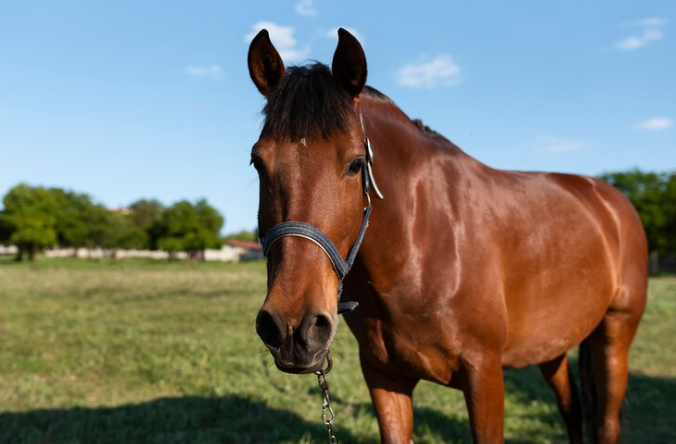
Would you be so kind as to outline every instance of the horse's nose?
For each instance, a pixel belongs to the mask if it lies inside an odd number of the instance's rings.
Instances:
[[[327,316],[323,314],[311,314],[304,317],[294,333],[294,339],[305,348],[306,351],[312,353],[322,349],[329,341],[332,333],[333,327],[331,319]]]
[[[276,365],[282,370],[294,373],[304,373],[316,370],[316,366],[321,366],[323,359],[320,353],[325,352],[331,339],[334,329],[332,318],[324,313],[310,313],[305,315],[298,321],[294,318],[285,318],[282,314],[266,306],[259,312],[256,322],[256,329],[258,334],[274,356]]]
[[[286,331],[285,324],[279,316],[271,313],[267,310],[261,309],[256,320],[256,331],[265,344],[274,348],[279,348],[286,336]]]

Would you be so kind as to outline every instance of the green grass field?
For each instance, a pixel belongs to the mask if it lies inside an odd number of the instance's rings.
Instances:
[[[0,259],[0,443],[206,443],[323,443],[326,437],[320,421],[320,396],[313,375],[297,376],[278,373],[254,330],[254,319],[265,294],[265,275],[263,263],[223,264],[156,263],[136,261],[114,263],[71,260],[43,260],[33,264],[17,264]],[[651,278],[649,305],[632,352],[630,387],[624,413],[624,443],[676,443],[676,277]],[[377,425],[358,363],[356,342],[343,323],[333,345],[334,369],[329,377],[336,414],[336,433],[340,443],[379,443]],[[506,434],[509,442],[537,443],[566,442],[554,399],[535,368],[506,371]],[[471,442],[463,398],[459,392],[422,382],[415,393],[415,443]]]

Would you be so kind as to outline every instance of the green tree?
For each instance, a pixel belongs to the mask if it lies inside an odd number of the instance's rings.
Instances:
[[[9,245],[9,240],[11,236],[12,232],[12,227],[5,220],[2,216],[2,212],[0,212],[0,245]]]
[[[219,234],[224,222],[223,218],[217,210],[209,205],[205,200],[200,200],[195,204],[185,201],[178,202],[166,209],[163,215],[162,224],[162,233],[158,242],[159,248],[170,252],[170,258],[174,258],[174,253],[178,251],[186,251],[191,259],[204,259],[204,249],[220,247],[221,243]]]
[[[676,172],[675,172],[668,175],[665,180],[666,181],[663,202],[663,208],[665,221],[664,228],[665,244],[664,249],[666,254],[672,255],[676,255]]]
[[[16,260],[22,260],[26,257],[32,261],[37,253],[45,248],[56,244],[57,238],[56,224],[58,211],[58,204],[49,190],[42,187],[34,187],[24,184],[20,184],[9,190],[3,199],[4,208],[0,214],[0,225],[4,236],[9,244],[16,245],[19,251]]]
[[[86,219],[86,215],[90,213],[94,204],[91,198],[86,194],[82,194],[57,188],[49,189],[58,204],[59,208],[56,225],[58,244],[63,247],[70,247],[76,250],[83,247],[88,246],[91,231]]]
[[[110,252],[113,259],[116,258],[118,250],[142,249],[145,248],[147,241],[147,235],[143,229],[137,225],[132,215],[119,212],[110,211],[107,216],[107,220],[102,233],[101,244],[100,246]]]
[[[88,231],[85,243],[86,247],[92,249],[98,247],[105,248],[104,246],[108,243],[108,239],[111,235],[111,231],[114,230],[114,225],[112,213],[104,206],[100,204],[95,204],[86,207],[83,216],[84,221],[88,227]]]
[[[256,242],[258,241],[258,234],[257,230],[241,230],[241,231],[227,235],[223,238],[223,242],[226,242],[232,239],[245,241]]]
[[[664,176],[653,172],[645,172],[635,169],[625,172],[616,172],[603,174],[601,178],[617,188],[627,196],[638,212],[647,234],[651,252],[662,252],[665,246],[664,229],[666,219],[663,205],[665,189]]]
[[[658,271],[659,255],[670,254],[676,254],[676,175],[672,173],[666,173],[644,172],[637,169],[624,172],[615,172],[603,174],[602,178],[625,194],[635,207],[639,214],[647,235],[651,257],[651,270]]]
[[[140,228],[146,233],[146,241],[143,247],[153,250],[158,249],[158,242],[159,238],[162,234],[162,219],[165,208],[159,201],[153,200],[141,199],[131,204],[129,208],[134,222]]]

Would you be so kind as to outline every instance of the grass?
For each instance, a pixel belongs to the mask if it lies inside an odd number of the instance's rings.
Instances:
[[[266,289],[263,263],[225,264],[201,264],[128,261],[113,263],[64,259],[22,265],[0,259],[0,443],[285,443],[326,442],[325,430],[320,422],[320,397],[314,376],[288,376],[277,371],[253,329],[254,320]],[[625,409],[625,443],[676,442],[676,281],[676,277],[651,278],[649,305],[632,352],[630,388]],[[336,431],[340,443],[379,443],[377,424],[359,368],[356,341],[342,324],[333,347],[335,366],[329,377],[336,414]],[[565,442],[565,434],[552,395],[535,368],[506,371],[506,434],[509,442],[536,443]],[[471,442],[463,398],[459,392],[422,382],[415,393],[415,443]]]

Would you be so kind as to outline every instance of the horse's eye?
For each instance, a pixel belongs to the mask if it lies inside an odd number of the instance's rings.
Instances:
[[[356,175],[360,173],[363,167],[364,163],[364,159],[362,158],[357,158],[352,161],[349,165],[346,174],[352,176]]]
[[[251,160],[250,164],[254,167],[259,174],[263,173],[264,171],[263,163],[262,162],[259,158],[255,157],[254,156]]]

